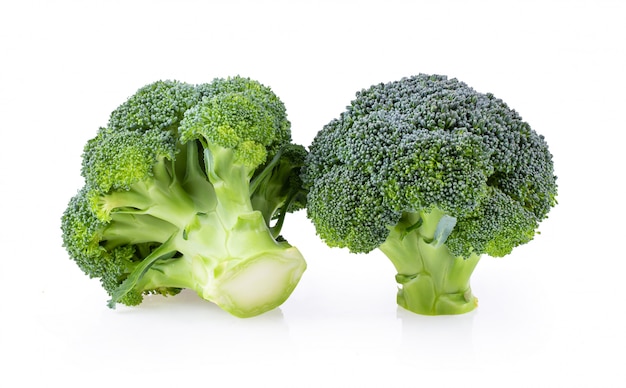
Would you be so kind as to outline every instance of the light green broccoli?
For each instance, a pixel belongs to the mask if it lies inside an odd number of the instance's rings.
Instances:
[[[62,217],[62,237],[69,255],[87,275],[99,279],[111,298],[109,304],[138,305],[146,294],[174,295],[184,289],[194,290],[203,298],[240,317],[255,316],[279,306],[290,296],[306,267],[302,254],[279,235],[286,213],[303,208],[306,200],[299,175],[306,153],[304,147],[292,143],[290,128],[283,103],[269,88],[247,78],[216,79],[208,84],[192,85],[176,81],[158,81],[140,89],[112,113],[109,121],[84,148],[82,169],[85,185],[71,200]]]

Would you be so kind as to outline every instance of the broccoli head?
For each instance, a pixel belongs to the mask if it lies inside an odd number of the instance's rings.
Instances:
[[[517,113],[491,94],[481,94],[460,81],[443,76],[420,74],[360,91],[345,112],[325,126],[316,136],[311,146],[302,171],[302,178],[307,191],[307,214],[315,226],[318,234],[329,246],[348,248],[351,252],[364,253],[379,248],[391,261],[398,272],[396,279],[399,283],[398,304],[414,312],[428,315],[464,313],[475,308],[478,302],[471,292],[469,278],[481,255],[500,257],[509,254],[512,249],[533,239],[541,222],[556,203],[557,188],[551,153],[543,136],[536,133]]]
[[[303,207],[306,202],[299,173],[307,153],[304,147],[293,143],[284,105],[268,87],[248,78],[234,77],[199,85],[192,85],[176,81],[159,81],[141,88],[111,114],[108,125],[100,129],[84,148],[82,170],[85,184],[71,200],[62,217],[63,243],[70,256],[88,276],[100,279],[103,287],[111,296],[109,306],[140,304],[146,294],[175,295],[183,289],[190,289],[236,316],[247,317],[262,313],[281,305],[292,292],[306,267],[303,256],[280,235],[285,215]]]

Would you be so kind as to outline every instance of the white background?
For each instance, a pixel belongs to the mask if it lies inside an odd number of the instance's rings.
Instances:
[[[0,7],[0,126],[3,134],[0,155],[0,216],[2,220],[0,270],[0,387],[70,386],[93,387],[133,386],[178,387],[188,386],[367,387],[411,386],[420,387],[625,387],[626,311],[623,180],[624,150],[626,5],[623,1],[382,1],[378,2],[320,1],[43,1],[4,1]],[[271,87],[286,104],[295,141],[307,145],[321,127],[345,109],[357,90],[418,73],[436,73],[458,78],[481,92],[491,92],[517,110],[550,144],[559,181],[559,201],[535,240],[502,259],[483,258],[471,280],[480,304],[476,311],[462,316],[424,318],[395,307],[394,270],[383,254],[351,255],[320,243],[303,211],[288,219],[283,234],[306,255],[309,267],[291,298],[279,309],[253,319],[237,319],[188,292],[172,298],[148,298],[140,307],[109,310],[99,283],[84,276],[61,247],[60,217],[69,199],[82,184],[79,161],[83,146],[108,119],[108,114],[139,87],[162,78],[197,83],[237,74],[254,78]]]

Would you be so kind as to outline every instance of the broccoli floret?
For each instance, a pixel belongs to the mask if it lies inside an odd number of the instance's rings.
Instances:
[[[397,303],[412,312],[429,315],[465,313],[474,309],[478,303],[471,291],[469,282],[472,272],[482,254],[499,257],[509,254],[513,248],[532,240],[540,223],[556,203],[557,188],[552,159],[546,141],[501,100],[490,94],[481,94],[460,81],[443,76],[420,74],[360,91],[345,112],[325,126],[316,136],[311,146],[302,171],[304,186],[307,191],[307,214],[314,224],[318,234],[329,246],[347,248],[354,253],[366,253],[378,248],[390,259],[398,273],[396,279],[400,286]]]
[[[195,86],[175,81],[158,81],[140,89],[112,113],[109,121],[84,148],[82,169],[85,185],[71,200],[62,217],[63,242],[70,256],[88,276],[98,278],[111,297],[109,304],[139,305],[147,294],[175,295],[183,289],[190,289],[234,315],[244,317],[257,315],[281,305],[293,291],[306,267],[305,261],[299,251],[279,235],[285,214],[302,208],[306,200],[299,175],[307,152],[304,148],[291,142],[290,127],[283,104],[269,88],[247,78],[235,77]]]

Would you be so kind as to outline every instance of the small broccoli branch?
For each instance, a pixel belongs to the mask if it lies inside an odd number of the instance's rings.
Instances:
[[[175,236],[173,234],[166,242],[156,249],[139,264],[120,286],[111,293],[111,298],[108,302],[109,308],[115,308],[116,304],[130,292],[137,287],[137,283],[144,278],[144,276],[158,260],[171,259],[176,253],[176,251],[171,243]],[[163,287],[163,284],[159,284],[158,287]],[[155,286],[151,288],[158,288]]]
[[[300,208],[305,201],[306,192],[303,188],[299,176],[306,152],[302,146],[289,145],[280,149],[276,154],[250,182],[250,198],[253,208],[261,212],[274,238],[279,237],[285,218],[286,214]]]
[[[392,228],[388,238],[380,247],[381,251],[390,259],[398,272],[395,280],[401,285],[397,297],[397,303],[408,310],[425,315],[445,315],[466,313],[477,307],[477,299],[473,296],[470,286],[470,278],[480,256],[472,255],[467,258],[456,257],[451,254],[445,244],[445,240],[454,226],[454,222],[440,211],[436,209],[429,212],[405,213],[399,223]]]
[[[300,196],[306,195],[303,190],[295,190],[290,191],[284,203],[276,215],[274,224],[270,228],[271,233],[274,238],[278,238],[283,227],[286,215],[290,212],[290,207],[297,201]]]
[[[152,177],[135,183],[127,189],[116,190],[105,194],[95,192],[92,201],[92,205],[101,219],[109,221],[112,213],[121,214],[149,215],[177,226],[184,225],[195,215],[197,206],[172,172],[171,161],[162,158],[154,165]]]

